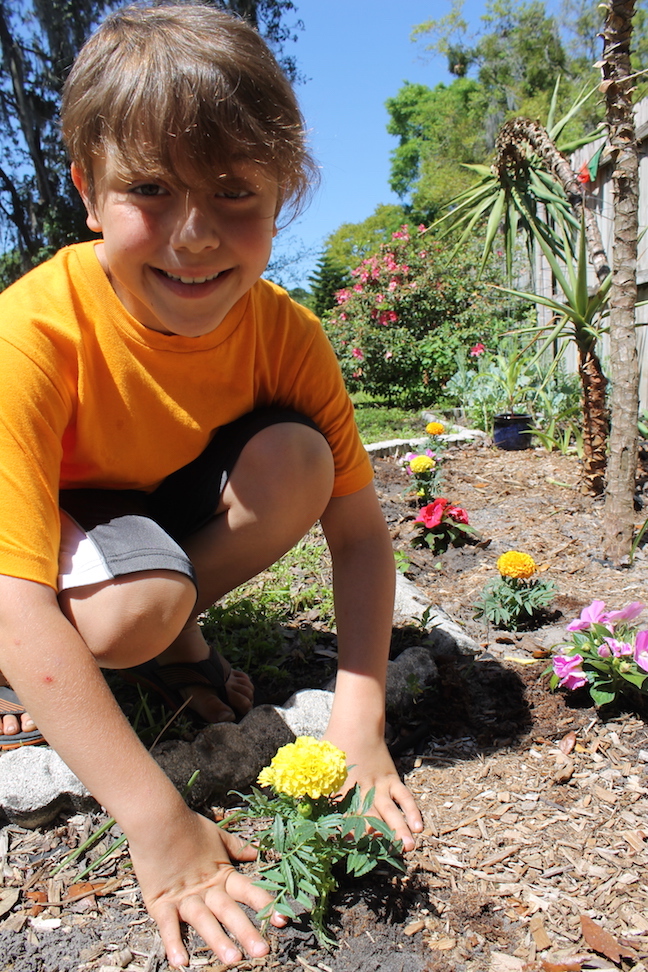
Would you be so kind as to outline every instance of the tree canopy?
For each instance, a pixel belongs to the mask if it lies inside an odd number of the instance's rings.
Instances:
[[[560,17],[549,14],[544,0],[490,0],[479,30],[471,37],[462,14],[463,0],[454,0],[450,14],[415,27],[412,38],[427,40],[426,51],[447,56],[449,72],[456,80],[432,88],[407,83],[386,104],[391,117],[387,129],[400,140],[392,155],[390,185],[406,203],[431,213],[467,187],[471,178],[460,165],[488,162],[493,153],[498,130],[507,119],[522,115],[534,120],[547,117],[557,77],[561,77],[558,111],[565,113],[585,85],[594,89],[600,78],[595,63],[602,46],[598,36],[606,14],[597,0],[565,0]],[[565,139],[575,138],[596,127],[603,114],[602,100],[593,97],[565,131]],[[642,70],[648,63],[648,25],[645,10],[636,13],[633,53],[633,70]]]

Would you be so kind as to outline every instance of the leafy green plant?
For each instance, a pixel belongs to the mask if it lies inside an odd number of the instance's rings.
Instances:
[[[543,376],[534,359],[516,340],[510,338],[500,341],[500,350],[496,352],[490,351],[481,342],[466,353],[465,348],[458,352],[455,359],[457,369],[445,386],[445,393],[449,398],[462,404],[474,425],[492,435],[494,415],[501,413],[512,413],[520,410],[533,412],[534,404],[549,377]],[[470,367],[470,358],[475,363],[475,367]]]
[[[516,551],[509,551],[498,558],[497,565],[500,577],[487,583],[480,598],[475,604],[475,619],[484,619],[498,628],[511,630],[530,625],[537,617],[540,611],[548,606],[554,598],[556,591],[554,583],[533,578],[538,566],[530,555]]]
[[[553,657],[550,684],[552,688],[564,687],[572,691],[586,686],[596,706],[612,703],[620,695],[628,696],[634,701],[648,702],[648,631],[632,624],[646,608],[642,602],[634,602],[617,611],[605,612],[605,601],[595,600],[581,612],[580,618],[567,625],[570,636],[569,640],[555,647],[558,653]]]
[[[255,834],[263,864],[259,884],[274,896],[274,900],[258,914],[259,919],[268,919],[273,910],[294,919],[295,915],[290,899],[305,909],[321,944],[329,947],[335,944],[325,926],[330,893],[338,886],[333,869],[344,861],[347,873],[359,877],[371,871],[380,863],[387,863],[399,870],[405,870],[399,856],[401,844],[384,822],[369,814],[373,802],[374,790],[369,791],[363,800],[357,785],[341,799],[331,796],[343,786],[347,773],[345,754],[330,743],[309,737],[298,737],[295,742],[282,747],[259,776],[258,784],[271,787],[274,795],[269,796],[254,787],[250,795],[242,796],[246,816],[270,820],[269,825]]]
[[[337,293],[338,307],[324,317],[324,325],[337,355],[348,386],[353,393],[360,390],[393,403],[427,406],[438,399],[443,385],[453,370],[454,354],[461,346],[476,341],[482,333],[495,334],[514,323],[516,318],[508,319],[493,291],[476,282],[473,263],[465,254],[448,267],[442,249],[423,225],[416,228],[405,226],[373,256],[364,260],[353,273],[355,284]]]
[[[397,571],[403,574],[407,573],[411,565],[407,554],[400,550],[394,550],[394,557]]]

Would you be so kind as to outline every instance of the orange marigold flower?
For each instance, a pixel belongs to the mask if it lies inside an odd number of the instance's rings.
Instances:
[[[528,579],[536,572],[537,566],[533,558],[528,554],[517,551],[508,551],[499,557],[497,561],[497,568],[503,577],[510,577],[520,579]]]
[[[442,435],[446,429],[442,423],[436,421],[432,421],[426,425],[426,433],[432,436],[438,435]]]

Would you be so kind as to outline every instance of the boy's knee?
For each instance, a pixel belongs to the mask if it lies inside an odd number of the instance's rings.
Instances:
[[[131,667],[158,655],[168,647],[180,633],[190,617],[196,602],[196,589],[189,577],[171,570],[152,570],[122,576],[109,581],[87,587],[64,590],[59,595],[59,602],[62,612],[77,629],[102,668]]]
[[[310,426],[295,422],[284,422],[266,428],[251,439],[244,451],[250,450],[250,456],[265,472],[266,479],[277,476],[287,479],[298,489],[305,485],[317,489],[330,496],[334,477],[334,464],[331,450],[325,437],[318,431]]]

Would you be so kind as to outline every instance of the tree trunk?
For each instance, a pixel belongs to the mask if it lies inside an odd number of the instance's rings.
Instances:
[[[606,397],[607,380],[603,372],[599,358],[594,352],[593,347],[578,344],[578,368],[582,391],[583,441],[584,460],[583,467],[588,486],[592,493],[599,495],[604,491],[607,458],[608,420]]]
[[[601,86],[606,98],[606,119],[609,129],[609,139],[614,152],[613,192],[614,212],[613,276],[610,297],[610,360],[612,389],[611,424],[605,516],[604,554],[615,566],[629,563],[634,527],[634,495],[637,463],[639,383],[635,325],[637,245],[638,229],[638,157],[631,95],[633,91],[630,62],[630,43],[635,0],[609,0],[604,31],[603,82]]]

